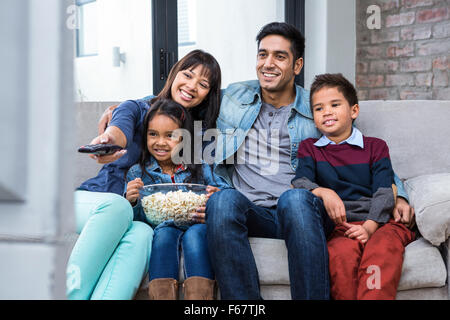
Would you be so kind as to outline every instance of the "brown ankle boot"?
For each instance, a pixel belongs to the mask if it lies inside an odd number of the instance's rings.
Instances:
[[[215,280],[211,280],[203,277],[194,276],[188,278],[184,281],[183,286],[184,300],[214,300],[215,286]]]
[[[177,300],[178,292],[178,281],[172,278],[161,278],[150,281],[148,291],[150,300]]]

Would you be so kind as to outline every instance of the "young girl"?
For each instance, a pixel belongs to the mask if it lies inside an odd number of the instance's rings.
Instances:
[[[192,159],[185,159],[186,163],[174,163],[174,156],[179,150],[178,145],[183,141],[177,134],[177,129],[183,129],[190,133],[192,138],[194,133],[192,117],[185,108],[172,100],[160,99],[153,105],[145,116],[141,158],[139,163],[130,168],[127,174],[127,180],[126,197],[132,205],[135,213],[135,220],[146,221],[143,209],[139,202],[139,189],[146,185],[160,183],[179,183],[188,182],[208,185],[208,197],[218,190],[230,187],[221,178],[214,176],[212,168],[208,164],[194,165]],[[172,219],[155,226],[149,270],[149,295],[151,300],[176,300],[178,289],[178,278],[180,246],[183,250],[185,271],[184,296],[186,300],[212,300],[214,292],[214,275],[210,264],[206,240],[206,227],[203,217],[194,215],[194,219],[201,224],[195,224],[188,228],[181,228],[176,226]],[[183,145],[183,150],[194,147],[192,142],[191,145]]]

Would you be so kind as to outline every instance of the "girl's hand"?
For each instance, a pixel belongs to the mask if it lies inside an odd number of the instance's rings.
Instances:
[[[127,183],[126,199],[133,205],[135,205],[137,200],[139,197],[139,189],[141,189],[144,185],[143,181],[139,178],[135,178],[137,179],[131,181]]]
[[[191,220],[197,223],[203,224],[206,223],[206,218],[205,207],[199,207],[196,212],[191,213]]]
[[[197,223],[205,223],[206,221],[206,207],[204,206],[197,208],[197,210],[191,214],[191,219]],[[207,186],[206,190],[207,192],[207,199],[209,199],[213,193],[220,191],[220,189],[216,187],[211,186]]]
[[[207,186],[206,190],[207,194],[207,199],[209,199],[213,193],[214,194],[216,192],[220,191],[220,189],[216,187],[212,186]]]
[[[333,221],[336,225],[342,223],[346,222],[346,212],[345,207],[343,202],[337,193],[333,189],[323,188],[320,187],[313,190],[312,193],[323,200],[324,206],[329,216]]]

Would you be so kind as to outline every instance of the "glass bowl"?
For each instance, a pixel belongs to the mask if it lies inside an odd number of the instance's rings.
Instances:
[[[148,222],[154,227],[165,221],[172,219],[177,226],[189,226],[195,223],[192,219],[192,214],[199,207],[205,205],[207,200],[206,195],[207,185],[183,183],[171,183],[167,184],[161,184],[147,185],[140,189],[140,201]]]

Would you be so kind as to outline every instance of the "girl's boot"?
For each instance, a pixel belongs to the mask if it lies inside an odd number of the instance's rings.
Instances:
[[[196,276],[187,278],[184,282],[183,285],[184,300],[214,300],[215,286],[215,281],[207,278]]]
[[[172,278],[161,278],[150,281],[148,291],[150,300],[177,300],[178,292],[178,281]]]

